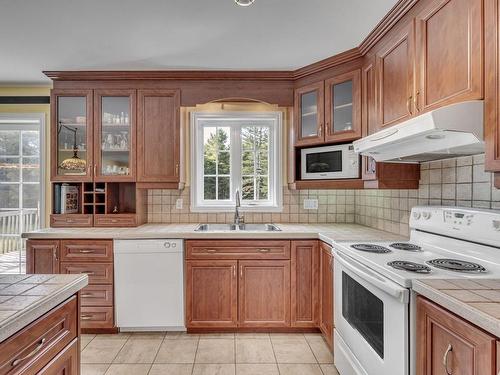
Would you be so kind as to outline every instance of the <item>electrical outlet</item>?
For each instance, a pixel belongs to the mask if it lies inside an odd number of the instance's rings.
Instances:
[[[176,209],[183,209],[183,199],[177,199],[176,202]]]
[[[318,199],[304,199],[303,204],[303,208],[306,210],[317,210],[318,208]]]

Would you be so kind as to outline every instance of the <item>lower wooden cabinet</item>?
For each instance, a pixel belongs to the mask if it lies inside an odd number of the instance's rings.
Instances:
[[[496,375],[496,338],[486,333],[468,322],[437,305],[421,297],[417,297],[417,375],[444,375],[448,374],[459,375]]]
[[[291,297],[291,323],[292,327],[317,327],[319,319],[320,298],[319,295],[320,262],[319,243],[315,240],[303,240],[301,241],[292,241],[291,262],[291,281],[290,285]]]
[[[333,348],[333,330],[334,326],[333,317],[333,258],[330,246],[322,242],[321,241],[320,248],[320,296],[321,302],[319,327],[324,336],[325,339],[330,347]]]
[[[187,327],[229,328],[237,326],[237,261],[221,260],[197,261],[187,261],[186,272],[186,323]]]
[[[59,274],[60,241],[56,240],[28,240],[26,249],[27,269],[27,273],[34,274]]]
[[[254,261],[240,261],[239,264],[240,273],[238,302],[239,312],[238,326],[242,327],[288,327],[290,324],[290,261],[264,260],[258,260]]]
[[[80,365],[78,360],[79,356],[78,349],[79,351],[78,339],[76,339],[61,352],[46,366],[37,374],[42,375],[79,375],[80,371],[79,367]]]

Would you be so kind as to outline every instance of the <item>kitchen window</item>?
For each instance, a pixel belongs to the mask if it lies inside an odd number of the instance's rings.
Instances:
[[[192,149],[191,210],[196,212],[211,211],[230,211],[234,210],[236,190],[240,192],[242,209],[247,211],[276,212],[281,211],[281,126],[282,118],[280,112],[270,112],[256,113],[252,112],[226,113],[198,113],[191,115]]]

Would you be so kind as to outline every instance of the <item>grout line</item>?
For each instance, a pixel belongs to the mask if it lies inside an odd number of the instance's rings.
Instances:
[[[195,374],[194,373],[194,367],[196,363],[196,359],[199,347],[200,340],[200,336],[198,336],[197,341],[197,343],[195,353],[193,360],[191,372],[191,375]]]

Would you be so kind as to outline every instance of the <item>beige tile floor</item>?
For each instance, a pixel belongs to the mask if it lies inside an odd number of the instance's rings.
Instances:
[[[339,375],[333,364],[333,357],[321,335],[317,334],[218,334],[196,335],[170,332],[166,334],[162,333],[102,335],[83,335],[81,343],[82,375]]]

